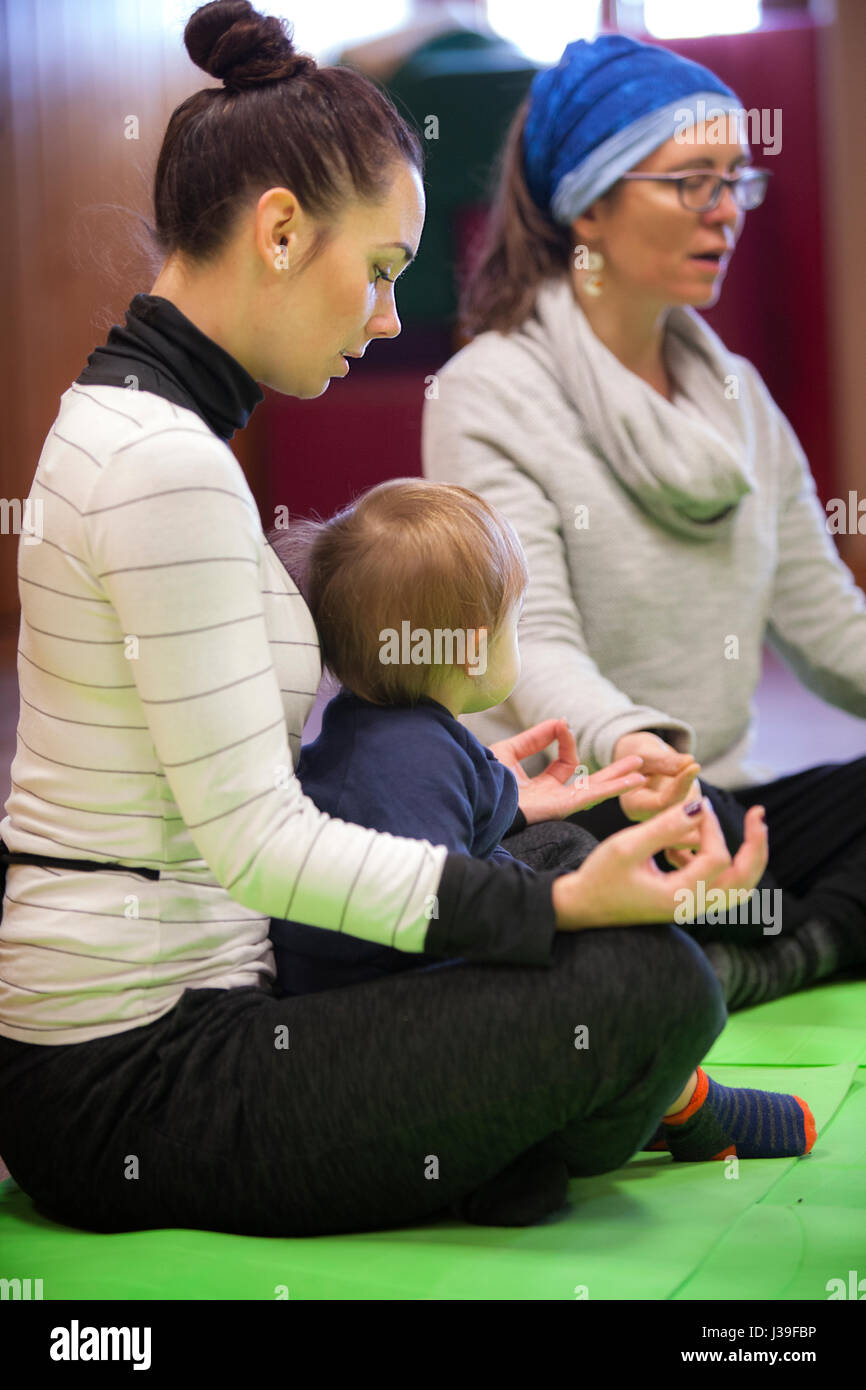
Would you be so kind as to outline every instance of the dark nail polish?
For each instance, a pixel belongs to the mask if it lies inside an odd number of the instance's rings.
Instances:
[[[690,816],[694,816],[698,814],[702,808],[703,804],[702,798],[686,805],[684,809],[686,814]]]

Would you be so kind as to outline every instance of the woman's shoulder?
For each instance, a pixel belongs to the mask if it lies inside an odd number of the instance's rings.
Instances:
[[[132,376],[129,388],[109,385],[84,385],[74,381],[62,395],[55,430],[61,423],[65,432],[85,436],[97,458],[102,451],[108,454],[172,434],[198,435],[203,443],[209,443],[215,452],[220,452],[226,447],[195,412],[154,393],[137,389]]]
[[[40,498],[42,488],[61,499],[84,524],[95,512],[156,496],[169,506],[172,492],[192,486],[229,492],[254,513],[260,529],[257,508],[240,465],[226,442],[217,436],[193,410],[182,408],[156,395],[105,385],[81,386],[75,381],[62,393],[56,417],[46,433],[31,484]]]
[[[702,354],[712,366],[717,375],[732,393],[729,399],[739,399],[743,391],[747,392],[752,403],[767,409],[775,408],[775,402],[759,370],[753,362],[744,355],[731,349],[698,311],[691,307],[679,307],[669,318],[668,332],[680,341],[682,351]]]
[[[57,418],[47,436],[38,474],[47,479],[52,472],[61,472],[66,483],[84,496],[96,498],[103,493],[125,491],[148,492],[165,488],[167,483],[182,485],[185,479],[230,489],[248,504],[253,500],[240,465],[226,442],[217,436],[196,412],[148,391],[105,385],[82,385],[75,382],[63,393]]]
[[[524,340],[519,331],[502,332],[497,330],[489,330],[478,335],[449,359],[437,374],[440,380],[450,386],[466,383],[475,386],[482,384],[504,388],[514,375],[523,376],[537,368]]]

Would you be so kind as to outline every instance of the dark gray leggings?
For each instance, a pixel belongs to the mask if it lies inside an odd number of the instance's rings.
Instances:
[[[699,945],[674,925],[646,925],[556,934],[551,968],[446,963],[315,995],[279,999],[260,989],[187,990],[173,1010],[155,1023],[97,1040],[59,1047],[24,1044],[0,1037],[0,1151],[12,1175],[46,1215],[100,1232],[178,1226],[257,1235],[309,1235],[394,1228],[438,1215],[536,1146],[564,1159],[572,1177],[616,1170],[641,1148],[725,1025],[726,1013],[718,983]],[[581,862],[594,842],[585,830],[566,822],[531,828],[507,840],[510,851],[540,867]]]

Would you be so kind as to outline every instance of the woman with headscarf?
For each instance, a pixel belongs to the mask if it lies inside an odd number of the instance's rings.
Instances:
[[[659,47],[611,35],[568,45],[559,63],[539,74],[513,122],[487,241],[464,298],[464,326],[475,337],[443,368],[424,408],[425,475],[470,487],[505,513],[521,537],[531,577],[521,629],[522,675],[511,697],[496,709],[464,719],[483,743],[503,738],[554,708],[568,719],[589,770],[632,752],[642,755],[648,786],[575,818],[602,837],[669,804],[677,775],[693,754],[702,765],[704,786],[731,841],[739,836],[747,807],[766,805],[771,845],[770,865],[749,911],[695,914],[691,930],[703,942],[733,1008],[770,999],[866,961],[866,758],[774,779],[747,759],[764,640],[772,641],[808,686],[849,713],[866,717],[866,602],[831,543],[805,455],[751,362],[730,352],[694,309],[713,304],[748,210],[762,203],[769,174],[752,166],[739,99],[712,71]]]

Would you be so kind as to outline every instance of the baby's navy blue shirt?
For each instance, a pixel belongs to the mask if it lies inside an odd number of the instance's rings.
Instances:
[[[518,790],[515,775],[438,701],[423,696],[415,706],[378,706],[343,688],[324,708],[320,735],[302,748],[296,770],[303,789],[319,809],[336,818],[400,836],[422,839],[475,858],[512,861],[512,856],[500,844],[518,815]],[[280,987],[289,994],[304,994],[376,978],[394,971],[430,966],[429,956],[405,952],[305,924],[274,919],[270,928]]]

